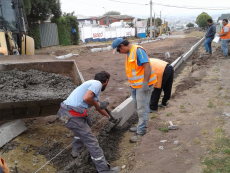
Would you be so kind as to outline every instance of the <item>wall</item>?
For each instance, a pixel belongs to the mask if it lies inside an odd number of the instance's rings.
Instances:
[[[55,23],[43,23],[39,25],[39,29],[41,38],[41,47],[44,47],[57,45],[59,44],[58,33],[57,24]]]
[[[135,35],[135,28],[104,28],[98,27],[86,26],[82,26],[79,28],[80,32],[80,39],[84,42],[88,42],[86,43],[93,41],[93,42],[97,42],[108,41],[112,39],[113,40],[117,38],[124,37],[136,36]]]
[[[144,27],[141,28],[140,26],[138,29],[137,27],[137,36],[141,38],[146,38],[146,28]]]

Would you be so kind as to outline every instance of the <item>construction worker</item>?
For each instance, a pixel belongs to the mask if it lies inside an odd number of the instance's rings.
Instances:
[[[101,173],[118,173],[121,169],[118,167],[111,168],[105,158],[102,150],[98,143],[97,139],[93,134],[90,127],[91,123],[87,113],[87,108],[94,106],[99,113],[109,118],[111,118],[104,109],[108,106],[108,102],[99,102],[99,96],[101,91],[104,91],[108,83],[110,76],[109,72],[101,71],[95,75],[94,80],[90,80],[85,82],[76,88],[69,96],[66,100],[61,103],[61,107],[58,112],[58,115],[68,129],[70,129],[74,133],[72,153],[71,153],[73,157],[77,157],[84,149],[84,144],[89,152],[98,172]]]
[[[152,58],[150,58],[150,60],[154,70],[157,77],[157,81],[158,82],[154,83],[154,90],[152,93],[150,101],[150,112],[157,112],[158,108],[158,106],[161,107],[165,107],[168,100],[170,99],[171,95],[172,86],[173,82],[174,70],[172,66],[166,62],[158,59]],[[164,96],[162,99],[162,100],[161,104],[158,105],[162,89],[164,92]]]
[[[227,19],[223,19],[222,23],[224,27],[223,28],[221,31],[221,33],[219,34],[221,41],[221,47],[223,51],[223,56],[222,54],[221,58],[227,58],[228,54],[228,43],[230,40],[230,24],[228,24],[228,20]]]
[[[8,169],[6,162],[5,164],[4,158],[3,160],[0,156],[0,173],[9,173],[9,167]]]
[[[139,141],[141,136],[143,136],[146,132],[146,127],[149,117],[149,102],[151,93],[153,89],[153,84],[156,83],[157,79],[152,66],[151,67],[150,61],[146,52],[144,48],[140,46],[131,44],[126,40],[122,38],[118,38],[113,41],[112,45],[113,49],[120,53],[125,54],[126,54],[125,65],[126,69],[126,73],[130,84],[131,90],[131,94],[135,103],[135,104],[137,111],[139,120],[138,125],[137,127],[133,127],[129,130],[136,133],[130,140],[130,142],[134,143]]]
[[[211,45],[212,41],[213,40],[216,33],[216,27],[213,23],[213,20],[211,19],[207,19],[208,28],[205,36],[206,38],[206,42],[205,40],[204,45],[206,50],[205,54],[210,55],[212,54],[212,49]]]

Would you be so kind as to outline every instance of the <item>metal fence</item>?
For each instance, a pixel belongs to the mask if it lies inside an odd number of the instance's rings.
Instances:
[[[43,23],[39,25],[40,34],[41,38],[41,47],[44,47],[57,45],[59,44],[58,33],[57,24],[53,23]]]

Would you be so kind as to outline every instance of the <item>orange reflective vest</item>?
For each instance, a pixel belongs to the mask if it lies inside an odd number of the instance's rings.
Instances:
[[[155,73],[157,77],[157,81],[158,82],[154,83],[154,88],[159,88],[160,90],[162,83],[163,75],[165,68],[168,63],[164,61],[158,59],[152,58],[150,58],[150,61]]]
[[[220,34],[223,34],[224,32],[225,27],[229,27],[229,31],[228,31],[227,35],[223,36],[220,36],[221,39],[230,39],[230,24],[228,24],[222,29]]]
[[[9,173],[9,167],[8,169],[7,165],[4,160],[0,157],[0,165],[3,169],[3,172],[5,173]]]
[[[132,49],[130,50],[130,54],[128,58],[126,53],[126,73],[131,87],[136,89],[141,88],[144,80],[144,67],[142,66],[138,66],[137,61],[137,50],[138,48],[142,48],[147,53],[145,49],[142,47],[137,45],[133,45]],[[151,64],[150,63],[151,68],[151,74],[148,85],[152,85],[157,82],[157,79],[155,73]],[[150,60],[148,61],[150,62]]]

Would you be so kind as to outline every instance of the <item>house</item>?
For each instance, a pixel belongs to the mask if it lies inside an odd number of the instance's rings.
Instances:
[[[119,21],[128,22],[134,19],[134,17],[126,15],[109,15],[107,16],[98,17],[97,20],[99,21],[99,25],[105,25],[109,26],[109,24],[116,22],[121,22]],[[108,22],[106,25],[106,21],[108,20]]]
[[[218,18],[217,23],[220,23],[221,27],[222,25],[222,21],[223,19],[227,19],[230,20],[230,14],[229,13],[227,14],[223,14]]]
[[[98,24],[98,22],[97,17],[93,17],[81,15],[74,15],[76,16],[78,21],[80,25],[89,24],[95,24],[93,25]]]

